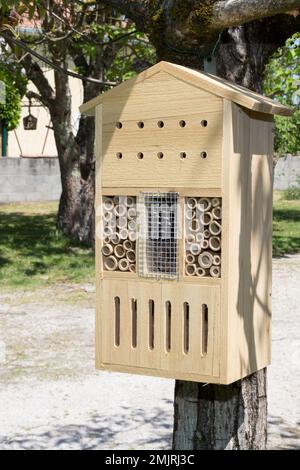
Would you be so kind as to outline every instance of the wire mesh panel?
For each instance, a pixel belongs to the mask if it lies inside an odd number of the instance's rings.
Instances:
[[[173,192],[163,193],[151,193],[141,193],[138,199],[139,252],[138,263],[138,271],[140,276],[145,277],[173,279],[178,279],[178,193]]]

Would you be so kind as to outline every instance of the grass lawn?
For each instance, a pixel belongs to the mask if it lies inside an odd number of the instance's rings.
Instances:
[[[27,288],[43,287],[55,283],[86,283],[93,282],[94,270],[94,254],[92,249],[81,244],[69,241],[66,237],[57,232],[55,224],[57,209],[57,203],[53,202],[29,203],[0,205],[0,287],[5,288],[14,288],[18,287]]]
[[[70,283],[74,284],[94,282],[94,253],[92,249],[81,244],[70,241],[56,230],[55,223],[57,208],[57,203],[48,202],[44,203],[32,203],[0,205],[0,287],[9,289],[19,287],[32,289],[50,285],[56,283]],[[276,193],[274,199],[273,250],[274,256],[280,256],[291,253],[300,252],[300,201],[286,201],[281,199],[281,195]]]

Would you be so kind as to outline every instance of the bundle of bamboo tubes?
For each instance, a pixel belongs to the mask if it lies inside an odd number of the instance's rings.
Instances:
[[[215,197],[187,197],[185,201],[185,275],[189,276],[208,277],[220,277],[221,273],[221,243],[222,221],[222,202],[221,198]]]
[[[105,196],[103,199],[103,232],[104,234],[102,247],[103,263],[103,270],[108,271],[136,272],[136,218],[137,214],[136,207],[136,198],[131,196]]]

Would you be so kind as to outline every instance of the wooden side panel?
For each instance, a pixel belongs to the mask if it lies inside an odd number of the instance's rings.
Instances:
[[[270,363],[270,327],[271,313],[270,296],[272,264],[272,181],[273,175],[272,158],[273,142],[272,133],[273,123],[271,117],[248,111],[234,104],[225,103],[226,113],[225,126],[231,139],[224,155],[225,189],[224,187],[225,205],[228,209],[227,220],[228,225],[225,229],[227,240],[227,272],[223,271],[225,280],[224,282],[223,301],[227,308],[224,319],[227,320],[227,337],[225,345],[227,364],[226,381],[230,383],[266,366]]]
[[[163,187],[220,188],[221,184],[222,115],[223,105],[221,99],[173,77],[167,73],[160,72],[131,88],[127,87],[119,93],[103,100],[103,176],[102,183],[104,187],[118,186],[123,187]],[[117,121],[123,125],[120,129],[116,128]],[[180,121],[185,121],[185,127],[180,127]],[[163,121],[163,127],[158,126],[159,121]],[[143,128],[138,126],[139,121],[143,123]],[[158,153],[162,153],[162,158],[158,158]],[[138,158],[138,154],[142,154],[142,158]],[[208,125],[202,125],[205,120]]]
[[[195,381],[210,381],[213,376],[213,381],[217,382],[219,377],[219,316],[220,316],[220,286],[184,285],[179,289],[177,283],[154,283],[145,281],[133,281],[102,280],[101,294],[101,324],[98,347],[101,355],[101,362],[98,367],[136,373],[138,368],[139,372],[152,375],[182,378],[183,376]],[[115,298],[120,299],[120,341],[116,344]],[[154,305],[154,335],[153,335],[153,346],[150,338],[151,322],[149,317],[149,301],[152,300]],[[185,323],[185,327],[188,328],[188,343],[186,343],[185,335],[187,330],[184,328],[184,322],[186,322],[184,303],[188,304],[188,322]],[[135,301],[137,323],[135,327],[132,306]],[[203,304],[207,306],[207,330],[203,312]],[[168,325],[166,304],[170,303],[170,323]],[[136,330],[136,341],[132,341]]]

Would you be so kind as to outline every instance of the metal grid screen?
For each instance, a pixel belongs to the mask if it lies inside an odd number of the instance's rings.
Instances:
[[[139,275],[143,277],[178,279],[178,208],[177,204],[178,198],[178,193],[173,192],[165,193],[147,193],[140,193],[138,202],[139,226],[139,246],[138,269]]]

